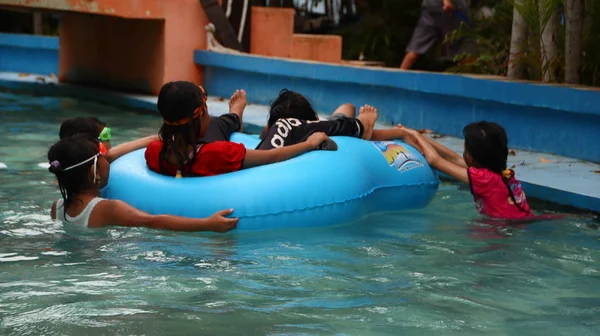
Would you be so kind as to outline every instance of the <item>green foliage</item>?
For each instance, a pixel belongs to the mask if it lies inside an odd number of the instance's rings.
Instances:
[[[600,3],[593,0],[585,2],[584,12],[586,16],[585,18],[584,31],[582,45],[583,45],[581,77],[582,83],[587,85],[600,86]]]
[[[506,1],[500,1],[492,7],[493,15],[487,18],[479,14],[471,15],[471,27],[464,24],[456,31],[450,34],[446,38],[446,42],[451,43],[460,40],[466,41],[467,45],[464,51],[455,58],[456,65],[447,70],[453,72],[472,73],[494,75],[506,75],[510,45],[510,41],[513,12],[513,8],[511,4]],[[472,13],[478,13],[480,8],[486,5],[484,1],[479,7],[472,9]]]
[[[367,60],[383,61],[389,66],[398,66],[404,56],[406,47],[411,37],[420,13],[421,0],[370,0],[365,2],[365,8],[359,8],[358,21],[342,25],[330,33],[341,35],[343,39],[343,59],[358,59],[362,52]]]
[[[482,6],[487,6],[492,9],[494,13],[493,17],[485,18],[479,15],[472,15],[473,27],[464,26],[446,38],[449,42],[459,39],[467,39],[473,44],[470,48],[455,58],[457,64],[448,70],[453,72],[487,74],[496,75],[506,75],[510,49],[510,43],[513,14],[513,1],[481,1],[472,11],[476,14]],[[517,55],[517,64],[525,69],[526,79],[533,80],[541,80],[544,73],[549,71],[554,73],[559,81],[564,80],[565,48],[565,26],[560,22],[556,24],[557,29],[554,42],[557,46],[557,55],[543,66],[542,57],[541,36],[553,13],[558,11],[559,19],[562,12],[563,0],[523,0],[517,9],[527,23],[529,41],[522,55]],[[600,86],[600,4],[595,0],[585,0],[585,12],[582,47],[582,65],[581,72],[582,84]]]
[[[343,39],[343,59],[358,59],[361,52],[369,60],[383,61],[388,66],[397,67],[402,60],[420,14],[421,0],[362,0],[354,20],[346,18],[339,27],[329,33],[342,35]],[[452,72],[505,76],[507,72],[510,50],[514,0],[470,0],[475,3],[470,10],[471,27],[464,24],[456,31],[446,36],[445,43],[464,42],[463,52],[454,58],[452,66],[446,70]],[[565,25],[561,18],[564,11],[564,0],[521,0],[517,8],[528,26],[527,44],[522,54],[516,56],[516,62],[524,71],[526,79],[539,81],[550,71],[558,81],[564,81],[565,49]],[[600,0],[583,0],[584,4],[584,24],[582,44],[581,81],[584,85],[600,86]],[[557,54],[546,62],[542,62],[542,33],[549,23],[554,13],[558,13],[553,44],[557,46]],[[439,52],[420,59],[415,68],[426,70],[434,70],[439,68]],[[484,17],[481,10],[486,6],[494,15]],[[311,0],[317,2],[323,0]]]

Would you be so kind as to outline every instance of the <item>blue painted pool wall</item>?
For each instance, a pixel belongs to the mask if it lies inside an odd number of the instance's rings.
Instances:
[[[391,69],[362,68],[292,60],[267,58],[247,55],[222,54],[204,51],[196,51],[195,58],[197,64],[204,66],[204,85],[211,95],[228,97],[236,88],[244,88],[248,93],[250,102],[268,104],[282,88],[289,88],[305,94],[320,112],[331,112],[340,104],[348,102],[358,105],[369,103],[379,108],[381,120],[393,123],[401,123],[417,128],[428,128],[440,133],[455,136],[461,136],[463,126],[476,120],[487,120],[499,122],[506,128],[511,147],[562,155],[596,162],[600,161],[600,104],[600,91],[482,79],[458,75],[399,71]],[[15,34],[0,34],[0,71],[49,75],[58,73],[58,55],[59,39],[55,37]]]
[[[600,102],[600,91],[505,81],[489,80],[459,75],[415,72],[406,72],[390,69],[365,68],[243,55],[223,54],[205,51],[195,51],[195,62],[204,68],[204,85],[210,95],[227,97],[236,89],[246,89],[250,102],[267,105],[282,88],[292,89],[308,96],[315,108],[322,112],[331,112],[340,104],[349,102],[359,106],[367,103],[378,107],[381,120],[394,124],[402,123],[415,128],[427,128],[443,134],[462,137],[462,127],[473,121],[485,120],[498,122],[505,127],[511,147],[539,152],[552,153],[592,161],[600,161]]]
[[[20,34],[12,34],[0,33],[0,71],[9,72],[17,72],[47,75],[53,74],[58,75],[59,61],[58,55],[59,45],[59,39],[56,37]]]

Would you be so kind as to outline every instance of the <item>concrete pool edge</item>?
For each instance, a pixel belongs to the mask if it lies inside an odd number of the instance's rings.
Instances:
[[[600,185],[600,175],[595,172],[600,169],[597,164],[559,156],[517,150],[514,156],[509,157],[509,165],[515,165],[519,178],[523,183],[526,192],[529,196],[546,201],[592,211],[600,212],[600,188],[593,188]],[[131,94],[109,90],[58,83],[56,78],[38,75],[0,72],[0,88],[13,91],[71,97],[99,102],[128,108],[155,111],[156,96]],[[266,110],[264,106],[250,105],[244,121],[262,126],[266,121]],[[443,137],[438,140],[459,153],[462,140],[450,137]],[[209,101],[210,105],[223,104],[221,98],[214,98]],[[211,114],[219,114],[224,113],[222,108],[214,109]],[[380,125],[380,127],[391,127],[388,125]]]

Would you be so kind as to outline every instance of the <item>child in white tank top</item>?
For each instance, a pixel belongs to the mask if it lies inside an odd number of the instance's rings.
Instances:
[[[72,225],[83,227],[88,227],[89,217],[96,204],[104,200],[103,198],[98,197],[91,200],[82,211],[78,216],[72,217],[65,213],[64,200],[60,199],[56,201],[56,218],[64,221]]]
[[[233,209],[219,211],[208,218],[195,219],[166,215],[154,216],[143,212],[121,201],[104,199],[100,198],[100,190],[107,184],[110,170],[109,163],[104,156],[107,148],[96,138],[86,134],[78,134],[71,137],[66,137],[52,146],[48,152],[49,170],[56,175],[61,193],[63,197],[52,205],[51,214],[53,219],[62,220],[65,224],[91,228],[114,225],[143,227],[181,231],[203,231],[226,232],[234,229],[237,225],[238,219],[225,217],[233,212]]]

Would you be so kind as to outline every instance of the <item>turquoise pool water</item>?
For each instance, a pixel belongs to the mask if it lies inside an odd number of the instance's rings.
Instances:
[[[50,220],[48,207],[59,195],[52,175],[45,168],[47,147],[55,141],[61,120],[80,115],[101,115],[112,129],[115,143],[155,133],[161,123],[157,117],[78,100],[0,93],[0,162],[6,165],[0,172],[0,334],[13,335],[426,335],[597,335],[600,331],[600,256],[597,223],[590,219],[560,220],[534,224],[527,227],[494,227],[479,223],[468,190],[445,182],[431,205],[424,210],[371,216],[359,222],[333,228],[216,234],[185,234],[139,229],[115,228],[93,231],[89,235],[75,236],[66,232],[63,225]],[[552,212],[554,207],[533,203],[536,212]],[[260,129],[247,125],[249,132]]]

